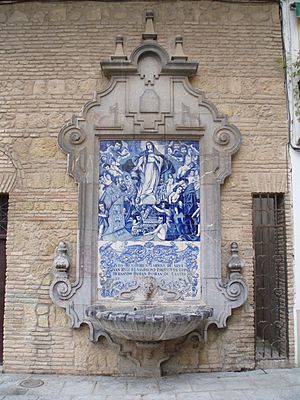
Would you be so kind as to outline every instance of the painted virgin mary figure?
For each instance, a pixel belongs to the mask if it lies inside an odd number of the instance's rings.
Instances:
[[[159,183],[164,162],[164,157],[155,147],[153,143],[149,141],[150,142],[146,142],[146,149],[138,157],[135,162],[135,166],[133,170],[137,171],[140,176],[140,183],[137,195],[136,204],[156,204],[156,194]]]

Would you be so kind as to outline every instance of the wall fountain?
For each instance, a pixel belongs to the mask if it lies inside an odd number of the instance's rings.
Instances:
[[[197,73],[198,63],[190,60],[184,53],[182,37],[176,37],[174,54],[170,57],[167,51],[157,43],[153,12],[147,12],[145,31],[142,36],[142,43],[127,57],[124,53],[122,37],[117,36],[115,54],[100,63],[103,73],[110,80],[107,88],[94,96],[72,120],[61,129],[58,139],[60,148],[68,155],[68,172],[78,184],[78,237],[76,266],[70,263],[68,243],[60,241],[55,253],[53,268],[54,276],[50,292],[54,303],[65,309],[74,329],[86,323],[90,329],[90,339],[96,342],[104,336],[120,355],[132,361],[131,368],[119,372],[140,376],[160,376],[162,363],[170,358],[188,340],[206,341],[209,324],[224,328],[233,308],[240,307],[247,299],[247,289],[242,276],[243,262],[239,256],[237,242],[232,243],[227,280],[221,278],[221,247],[220,186],[231,172],[231,157],[240,147],[241,137],[238,129],[206,99],[204,93],[193,87],[188,79]],[[76,278],[72,281],[69,274],[73,267],[76,271]]]

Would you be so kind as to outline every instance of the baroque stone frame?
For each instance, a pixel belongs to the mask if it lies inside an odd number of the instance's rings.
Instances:
[[[153,15],[149,12],[146,17],[146,28],[141,45],[134,49],[129,59],[123,53],[123,38],[117,37],[115,54],[108,60],[100,62],[103,72],[110,80],[107,88],[96,94],[93,99],[84,106],[80,114],[73,116],[72,120],[61,129],[58,138],[59,147],[68,155],[68,173],[73,176],[78,185],[78,227],[76,273],[75,282],[69,280],[70,261],[68,255],[68,246],[63,242],[59,242],[54,261],[54,279],[51,286],[50,293],[54,303],[66,309],[72,327],[77,328],[85,322],[90,328],[90,339],[95,341],[102,336],[112,339],[91,312],[93,306],[101,306],[95,296],[97,277],[97,219],[99,162],[98,139],[184,139],[199,140],[201,145],[201,236],[201,276],[202,302],[213,309],[212,314],[203,324],[201,335],[205,340],[208,325],[214,323],[220,328],[225,327],[227,319],[233,309],[243,304],[247,297],[247,289],[241,274],[243,263],[239,257],[237,244],[233,242],[231,250],[232,256],[228,264],[229,276],[224,282],[221,278],[221,237],[220,188],[226,178],[231,172],[231,158],[241,145],[241,134],[237,127],[229,123],[226,115],[221,114],[211,102],[207,100],[203,92],[193,87],[188,78],[196,74],[198,62],[189,61],[183,50],[181,37],[176,38],[174,55],[170,57],[166,50],[157,43],[153,25]],[[157,103],[144,101],[141,107],[141,96],[154,92],[157,96]],[[108,308],[115,300],[105,303]]]

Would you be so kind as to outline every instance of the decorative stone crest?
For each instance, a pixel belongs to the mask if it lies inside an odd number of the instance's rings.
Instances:
[[[142,43],[134,49],[128,58],[124,53],[122,36],[117,36],[115,54],[101,62],[102,72],[111,79],[109,85],[84,106],[80,115],[75,116],[60,131],[58,141],[61,148],[68,156],[68,172],[77,181],[79,190],[78,235],[75,282],[69,280],[70,261],[66,242],[61,241],[55,253],[53,270],[54,278],[51,288],[51,296],[54,303],[66,309],[71,321],[71,326],[76,328],[85,323],[90,327],[90,340],[97,341],[102,335],[121,354],[134,362],[133,375],[160,375],[160,364],[174,354],[180,346],[188,340],[205,341],[207,328],[211,323],[224,328],[232,310],[246,302],[247,290],[242,275],[243,263],[239,256],[237,242],[231,245],[231,257],[228,265],[229,277],[224,283],[221,278],[221,245],[220,186],[231,172],[231,157],[240,147],[241,137],[239,130],[207,100],[203,92],[191,86],[188,78],[196,74],[199,63],[188,59],[183,50],[183,39],[179,35],[175,40],[175,47],[172,57],[157,42],[153,12],[147,12],[145,30]]]
[[[237,242],[231,242],[231,256],[227,264],[227,266],[229,273],[229,277],[227,281],[223,282],[221,281],[217,282],[217,288],[221,291],[225,298],[224,305],[224,309],[222,313],[219,317],[219,324],[225,325],[228,317],[228,308],[236,308],[242,305],[246,301],[247,297],[247,288],[244,280],[242,276],[242,272],[244,265],[244,261],[240,257],[238,253],[238,246]]]
[[[67,247],[65,242],[61,241],[58,245],[54,259],[53,265],[54,269],[54,275],[58,277],[60,276],[63,277],[67,278],[68,276],[68,271],[70,267],[70,262],[69,257],[67,253]]]
[[[173,301],[178,300],[182,298],[181,294],[174,290],[169,290],[161,287],[156,278],[149,276],[151,277],[146,277],[142,280],[140,284],[139,284],[127,291],[124,291],[119,294],[118,299],[122,300],[143,301],[151,301],[154,297],[156,300],[160,299],[164,301]]]

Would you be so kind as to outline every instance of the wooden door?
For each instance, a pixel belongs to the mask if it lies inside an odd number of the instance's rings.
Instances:
[[[280,193],[263,193],[253,195],[253,239],[255,254],[255,284],[254,288],[255,302],[256,355],[256,361],[275,359],[287,359],[289,347],[288,339],[289,335],[288,330],[288,304],[287,291],[288,287],[287,274],[286,245],[284,195]]]
[[[4,314],[5,292],[6,270],[6,245],[7,223],[8,199],[8,195],[0,195],[0,365],[3,361],[3,330]]]

